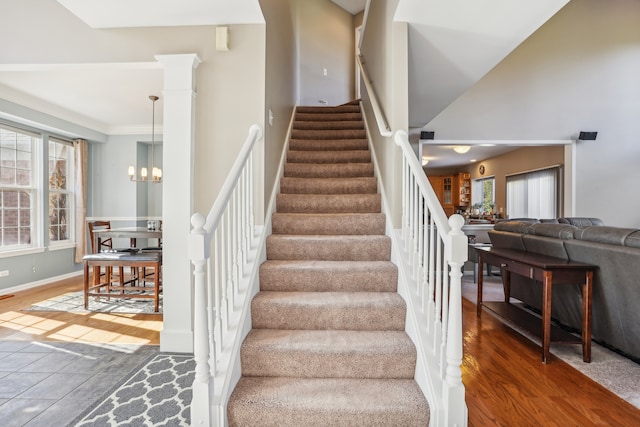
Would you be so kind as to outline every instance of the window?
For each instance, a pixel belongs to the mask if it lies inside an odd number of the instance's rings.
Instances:
[[[506,195],[507,213],[510,218],[555,218],[559,216],[560,198],[560,173],[561,169],[558,165],[550,168],[524,173],[512,175],[506,177]]]
[[[472,205],[473,209],[478,209],[482,212],[492,212],[495,205],[495,177],[489,177],[487,178],[477,179],[472,181]]]
[[[69,243],[73,239],[72,220],[74,197],[73,193],[74,149],[70,142],[47,135],[1,123],[0,128],[0,252],[17,251],[41,247],[47,241],[53,245],[63,242]],[[47,236],[40,230],[48,230]],[[43,181],[42,177],[48,177],[48,181]],[[43,161],[42,152],[47,160]]]
[[[16,249],[32,247],[34,240],[33,232],[35,224],[34,223],[35,190],[36,174],[34,169],[36,149],[41,140],[39,135],[33,134],[8,127],[0,126],[0,204],[1,210],[0,233],[0,249]]]
[[[58,140],[54,138],[49,138],[49,159],[48,163],[49,183],[49,203],[48,207],[49,229],[49,238],[50,242],[70,240],[70,227],[73,210],[73,160],[73,146],[63,141]]]

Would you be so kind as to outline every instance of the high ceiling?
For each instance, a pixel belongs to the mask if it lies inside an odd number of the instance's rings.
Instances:
[[[0,65],[0,91],[7,100],[71,122],[108,135],[146,133],[150,132],[151,116],[151,103],[148,95],[162,95],[163,75],[159,62],[144,63],[96,64],[10,64]],[[257,0],[192,0],[185,2],[146,0],[49,0],[58,3],[62,13],[68,13],[93,28],[148,26],[214,25],[238,22],[262,22],[263,17]],[[432,166],[445,167],[494,156],[511,149],[503,145],[491,147],[474,147],[469,153],[452,156],[451,143],[436,140],[434,144],[423,149]],[[364,10],[367,0],[330,0],[353,15]],[[162,98],[155,106],[156,127],[162,127]],[[417,135],[411,135],[414,141],[418,139]],[[126,9],[127,14],[120,13]]]
[[[163,80],[162,70],[158,62],[147,63],[105,64],[0,64],[0,91],[8,101],[40,111],[108,135],[140,133],[148,133],[151,125],[151,104],[148,95],[161,95]],[[93,28],[208,25],[263,22],[263,16],[257,0],[191,0],[187,2],[148,0],[55,0],[77,18]],[[364,11],[366,0],[331,0],[352,14]],[[156,103],[156,125],[161,127],[163,106],[162,99]],[[16,120],[17,118],[0,113],[0,117]]]

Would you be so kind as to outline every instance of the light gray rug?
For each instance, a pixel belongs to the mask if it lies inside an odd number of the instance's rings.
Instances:
[[[41,301],[23,310],[30,311],[48,311],[71,312],[101,312],[120,313],[143,314],[153,314],[162,313],[162,295],[160,296],[159,311],[155,313],[153,299],[129,298],[121,298],[89,297],[89,303],[88,310],[84,308],[84,295],[83,291],[77,291],[63,294],[47,300]]]
[[[627,358],[604,347],[592,341],[592,363],[585,363],[582,359],[582,348],[578,345],[551,345],[550,352],[586,376],[597,382],[612,392],[636,407],[640,408],[640,365]],[[483,280],[483,301],[504,301],[504,294],[500,276],[485,276]],[[462,296],[476,304],[477,298],[477,287],[472,276],[466,275],[462,279]],[[525,331],[518,329],[518,332],[540,345],[539,338],[533,337]]]
[[[130,375],[106,397],[98,401],[98,405],[76,420],[67,427],[155,426],[177,427],[190,425],[190,405],[192,398],[192,392],[191,388],[194,378],[195,362],[192,355],[180,355],[160,353]]]

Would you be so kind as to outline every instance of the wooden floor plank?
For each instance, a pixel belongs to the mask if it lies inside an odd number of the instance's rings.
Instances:
[[[541,363],[539,346],[512,329],[486,311],[478,319],[475,304],[463,298],[464,356],[462,366],[462,376],[466,389],[466,398],[469,414],[469,426],[623,426],[640,425],[640,411],[599,384],[585,376],[563,361],[552,355],[548,364]]]
[[[0,300],[0,339],[7,340],[57,341],[95,343],[116,343],[146,345],[159,345],[159,337],[162,326],[162,314],[130,314],[65,312],[25,311],[23,310],[40,301],[70,292],[81,291],[83,278],[78,276],[27,290],[13,293],[13,297]]]
[[[463,298],[464,350],[462,372],[469,415],[469,426],[622,426],[640,425],[640,411],[551,354],[548,365],[540,362],[540,347],[502,323],[487,312],[477,318],[475,304]],[[158,345],[163,315],[153,314],[68,313],[50,312],[26,312],[21,310],[41,300],[65,293],[82,289],[82,278],[78,277],[29,290],[14,293],[12,297],[0,301],[0,339],[16,339],[49,341],[130,343]]]

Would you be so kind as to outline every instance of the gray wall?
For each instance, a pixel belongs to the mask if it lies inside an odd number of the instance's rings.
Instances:
[[[328,105],[338,105],[353,99],[354,87],[354,72],[355,30],[353,26],[353,16],[328,0],[302,0],[295,3],[298,25],[299,80],[299,105],[321,105],[320,100],[327,101]],[[327,76],[322,72],[327,68]]]
[[[265,114],[265,28],[264,24],[246,25],[229,25],[230,52],[215,51],[215,28],[211,26],[149,28],[128,28],[93,30],[78,19],[57,2],[46,0],[27,0],[16,2],[1,0],[0,39],[13,42],[0,44],[0,64],[148,62],[154,60],[155,55],[195,53],[204,61],[196,70],[197,85],[196,112],[196,151],[198,155],[194,163],[195,211],[208,212],[247,135],[250,126],[255,123],[263,125]],[[112,215],[134,217],[140,208],[136,200],[136,185],[128,181],[127,168],[136,151],[137,142],[148,140],[147,136],[109,136],[69,123],[68,127],[73,133],[101,143],[95,154],[112,166],[111,170],[102,170],[103,175],[112,178],[94,182],[104,196],[91,205],[91,215],[98,217]],[[0,289],[45,279],[77,271],[81,266],[73,263],[73,250],[61,250],[46,256],[31,255],[17,259],[0,259],[0,270],[9,262],[13,266],[9,277],[0,279]],[[0,107],[7,106],[0,87]],[[39,111],[33,111],[39,120],[46,118]],[[32,265],[36,265],[37,275],[32,273]],[[18,105],[17,110],[25,110]]]
[[[403,23],[394,23],[392,20],[398,1],[391,0],[384,2],[371,2],[361,49],[361,55],[368,74],[374,85],[374,91],[383,110],[391,130],[408,129],[408,97],[407,74],[408,66],[407,25]],[[383,185],[388,200],[394,226],[400,228],[401,212],[401,177],[402,155],[401,151],[391,138],[380,135],[369,101],[370,97],[362,83],[361,89],[364,107],[369,121],[372,141],[378,161]]]
[[[277,170],[285,143],[292,113],[298,97],[298,56],[296,46],[296,31],[297,25],[293,8],[295,0],[260,0],[266,24],[266,62],[265,107],[265,133],[264,144],[265,148],[264,203],[267,204],[274,188],[277,184]],[[274,117],[269,125],[269,109]]]
[[[640,136],[640,105],[638,101],[640,94],[640,2],[633,0],[573,0],[472,88],[427,125],[442,139],[575,139],[580,130],[599,132],[597,140],[577,143],[576,161],[575,216],[601,217],[606,224],[629,227],[640,227],[640,199],[635,183],[640,182]]]

